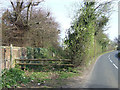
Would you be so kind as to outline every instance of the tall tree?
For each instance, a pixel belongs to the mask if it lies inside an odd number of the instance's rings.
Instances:
[[[18,0],[14,1],[16,2],[10,1],[10,2],[12,6],[13,11],[8,10],[5,12],[4,13],[2,17],[2,22],[3,28],[2,26],[3,34],[3,45],[8,45],[12,44],[16,46],[25,46],[40,47],[44,47],[48,45],[46,44],[54,45],[54,44],[58,45],[59,31],[58,33],[59,26],[57,22],[55,21],[50,12],[50,11],[41,10],[39,7],[35,8],[35,6],[37,6],[44,0],[39,0],[38,2],[34,2],[34,0],[30,0],[23,2],[23,0],[20,0],[18,3]]]
[[[24,38],[23,37],[25,32],[26,34],[26,31],[29,31],[30,27],[28,24],[28,20],[30,13],[29,14],[30,10],[30,7],[33,7],[39,5],[43,0],[36,2],[33,1],[35,0],[22,1],[24,0],[18,0],[12,1],[10,0],[10,2],[12,7],[12,11],[7,10],[4,14],[3,12],[2,22],[3,28],[2,26],[3,34],[3,45],[7,45],[14,44],[19,46],[23,46],[24,42],[23,43]],[[23,12],[27,12],[26,13],[23,17]]]
[[[103,14],[107,13],[108,10],[109,9],[107,5],[111,3],[112,2],[107,2],[100,4],[96,7],[96,2],[88,2],[84,0],[82,7],[83,5],[83,7],[79,9],[75,18],[71,27],[68,31],[68,35],[65,40],[65,44],[67,45],[67,49],[69,50],[69,54],[70,58],[74,61],[73,62],[76,66],[80,64],[82,63],[80,62],[84,62],[89,53],[92,54],[90,53],[92,49],[90,48],[95,48],[94,46],[96,42],[94,41],[95,39],[95,37],[98,33],[100,31],[102,32],[104,28],[104,27],[108,21],[109,16],[108,18],[106,15]],[[102,7],[106,7],[105,9]],[[107,10],[107,11],[103,11],[106,10]]]

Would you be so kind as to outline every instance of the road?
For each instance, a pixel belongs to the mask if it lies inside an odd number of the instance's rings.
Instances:
[[[85,86],[87,88],[118,88],[118,63],[120,63],[120,61],[117,56],[118,51],[112,51],[114,52],[107,53],[99,57],[94,66],[91,73],[90,74]]]

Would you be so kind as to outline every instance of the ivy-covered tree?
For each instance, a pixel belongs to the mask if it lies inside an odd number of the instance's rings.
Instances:
[[[85,61],[87,57],[91,57],[91,56],[93,52],[90,51],[93,51],[95,52],[95,47],[96,49],[95,45],[96,41],[95,43],[96,35],[98,35],[100,31],[101,32],[103,33],[104,26],[106,25],[109,19],[109,17],[104,14],[106,12],[106,14],[109,9],[107,5],[111,3],[112,2],[107,2],[100,4],[96,7],[96,2],[88,2],[84,0],[83,7],[79,9],[75,18],[73,21],[72,25],[71,26],[68,30],[68,34],[65,39],[65,43],[67,46],[66,50],[67,49],[69,53],[69,58],[71,58],[72,62],[73,63],[77,66],[78,65],[83,64],[81,63]],[[101,12],[102,12],[104,8],[102,7],[106,7],[106,11],[105,10],[102,14]],[[106,46],[107,45],[105,44],[109,42],[103,42],[105,43],[101,43]]]

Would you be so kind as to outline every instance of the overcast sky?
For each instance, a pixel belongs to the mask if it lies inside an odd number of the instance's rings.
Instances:
[[[52,12],[52,16],[55,17],[56,21],[57,21],[61,24],[60,25],[62,31],[61,34],[61,38],[64,38],[65,36],[66,28],[67,30],[70,26],[70,24],[72,20],[70,16],[72,16],[74,13],[72,8],[76,2],[80,1],[82,0],[45,0],[43,8],[45,8],[51,11]],[[120,0],[117,0],[113,9],[117,11],[114,11],[110,18],[109,25],[110,26],[109,29],[104,33],[107,33],[110,39],[113,40],[114,40],[114,38],[118,36],[118,11],[117,13],[118,9],[118,1]],[[7,9],[10,3],[9,4],[9,0],[0,0],[0,8],[5,8]]]

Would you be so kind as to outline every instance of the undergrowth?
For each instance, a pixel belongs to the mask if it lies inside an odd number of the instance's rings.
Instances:
[[[44,83],[49,81],[49,82],[54,79],[57,80],[68,79],[66,78],[72,77],[78,75],[79,75],[79,73],[76,69],[72,68],[68,67],[70,68],[62,68],[59,70],[53,70],[55,71],[51,70],[45,71],[44,70],[42,71],[36,72],[28,70],[26,70],[24,71],[18,68],[12,68],[8,70],[9,69],[4,69],[2,72],[2,88],[14,88],[21,87],[25,87],[30,83],[37,83],[44,84]]]
[[[9,69],[4,69],[2,72],[2,77],[1,75],[2,81],[2,88],[6,88],[7,87],[8,88],[20,86],[20,84],[23,84],[21,83],[25,84],[29,82],[30,80],[30,78],[25,75],[25,72],[20,69],[16,68],[10,68],[12,69],[7,70]]]

